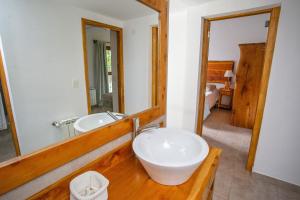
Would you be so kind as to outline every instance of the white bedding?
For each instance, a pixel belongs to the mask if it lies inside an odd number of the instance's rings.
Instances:
[[[215,87],[208,86],[210,87],[206,87],[205,100],[204,115],[204,119],[203,117],[204,121],[208,116],[210,114],[210,110],[213,106],[214,107],[218,100],[219,96],[219,90]]]

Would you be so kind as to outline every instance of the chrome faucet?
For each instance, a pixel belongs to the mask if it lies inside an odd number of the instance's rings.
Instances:
[[[65,119],[52,122],[52,124],[53,126],[58,128],[69,125],[73,123],[78,119],[80,118],[76,116],[76,117],[69,118]]]
[[[160,125],[159,124],[155,124],[147,125],[143,127],[140,127],[139,122],[139,118],[133,118],[133,130],[132,139],[133,139],[141,133],[147,131],[151,131],[151,130],[160,128]]]
[[[119,120],[114,114],[109,111],[106,111],[106,112],[110,117],[116,121]]]
[[[121,113],[117,113],[113,115],[116,115],[114,116],[121,117],[122,119],[128,117],[128,115],[126,114]]]
[[[128,116],[125,114],[123,114],[119,113],[115,114],[109,111],[106,111],[107,114],[116,121],[120,119],[117,117],[121,117],[122,120],[124,118]]]

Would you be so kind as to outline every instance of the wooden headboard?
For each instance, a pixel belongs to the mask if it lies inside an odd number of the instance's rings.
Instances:
[[[225,83],[227,80],[228,79],[224,77],[224,74],[226,70],[233,70],[234,65],[234,61],[208,61],[207,79],[207,82],[210,83]]]

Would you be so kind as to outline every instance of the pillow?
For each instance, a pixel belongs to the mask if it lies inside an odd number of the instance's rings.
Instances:
[[[216,85],[212,84],[207,84],[206,87],[206,91],[212,91],[216,89]]]

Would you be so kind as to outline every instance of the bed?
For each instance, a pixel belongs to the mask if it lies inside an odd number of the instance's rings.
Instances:
[[[219,98],[219,89],[223,87],[224,87],[224,83],[228,80],[224,77],[225,70],[233,70],[234,62],[235,61],[208,61],[207,80],[205,96],[204,118],[205,119],[209,116],[211,108],[212,109],[216,105]]]
[[[209,116],[210,112],[210,111],[217,103],[219,96],[219,90],[216,85],[212,84],[207,84],[205,94],[205,102],[204,115],[204,119],[205,119]]]

